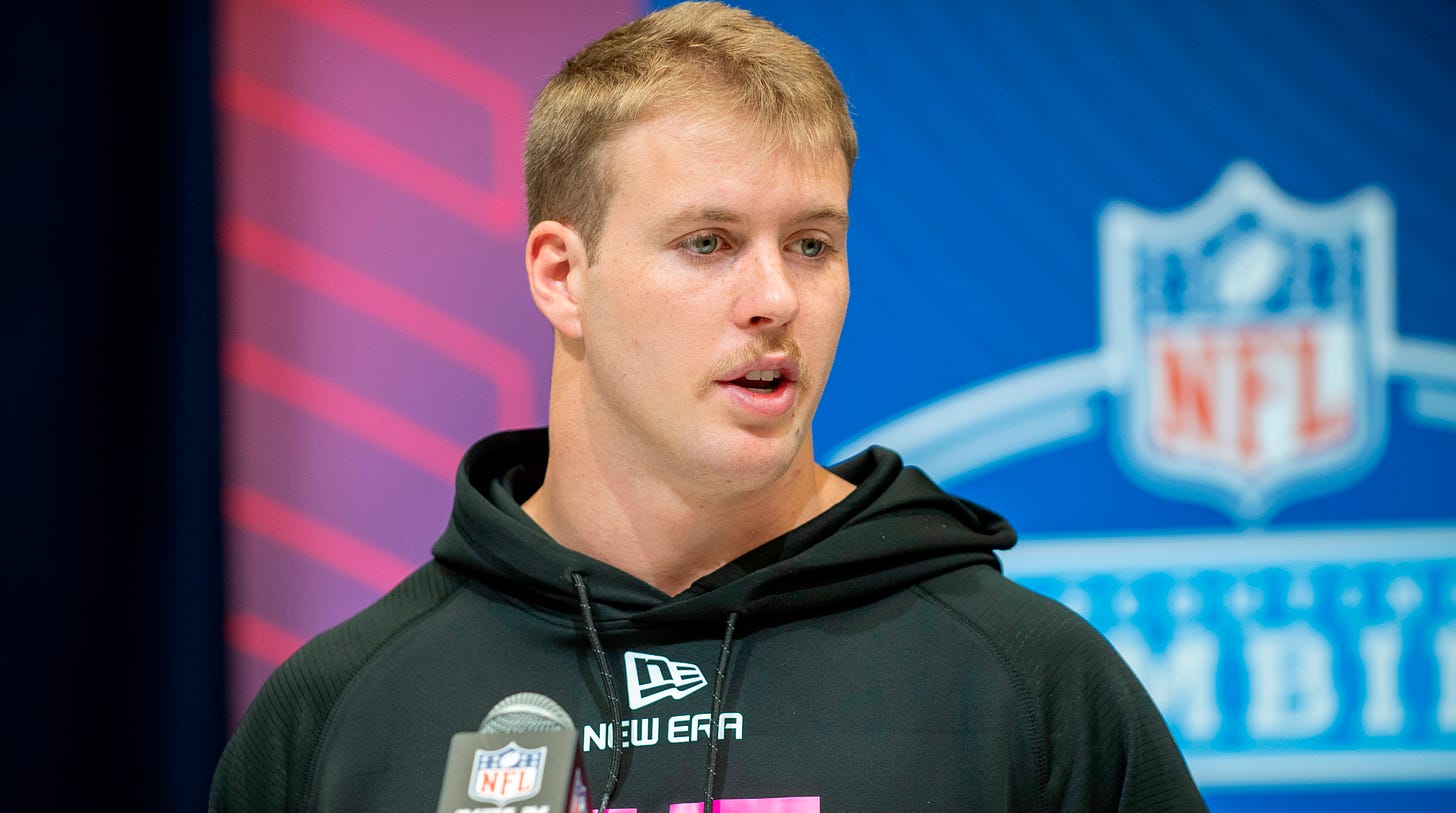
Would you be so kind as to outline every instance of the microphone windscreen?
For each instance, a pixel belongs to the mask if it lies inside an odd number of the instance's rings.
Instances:
[[[489,710],[482,722],[479,731],[483,733],[529,733],[574,730],[573,718],[557,703],[544,695],[532,692],[519,692],[503,699]]]

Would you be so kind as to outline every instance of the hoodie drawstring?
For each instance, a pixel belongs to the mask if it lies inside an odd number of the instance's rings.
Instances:
[[[728,615],[715,675],[710,720],[710,744],[707,764],[704,793],[705,799],[703,813],[712,813],[718,763],[719,739],[719,724],[726,686],[728,666],[736,623],[740,612],[735,610]]]
[[[615,680],[593,618],[589,595],[584,578],[580,573],[572,572],[571,577],[577,592],[581,614],[592,649],[596,657],[599,674],[602,679],[612,718],[612,757],[606,786],[601,797],[600,813],[605,813],[612,797],[617,790],[623,753],[621,735],[624,719],[622,715],[620,702],[615,689]]]
[[[624,720],[610,663],[597,630],[584,577],[580,573],[572,572],[570,577],[576,589],[581,615],[597,664],[612,717],[612,756],[607,783],[602,795],[599,813],[606,813],[607,808],[618,787],[623,753],[621,736]],[[728,615],[715,674],[709,724],[710,732],[704,791],[705,800],[703,813],[712,813],[719,758],[719,726],[727,683],[727,674],[734,634],[740,612],[735,610]]]

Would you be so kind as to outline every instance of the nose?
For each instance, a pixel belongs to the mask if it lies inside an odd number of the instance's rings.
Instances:
[[[799,303],[793,272],[778,246],[769,246],[744,256],[741,261],[745,267],[740,269],[742,282],[735,308],[735,322],[743,329],[760,329],[785,326],[793,320],[798,313]]]

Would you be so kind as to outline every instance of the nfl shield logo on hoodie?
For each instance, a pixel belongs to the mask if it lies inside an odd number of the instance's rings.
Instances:
[[[1385,433],[1385,375],[1393,342],[1393,207],[1381,189],[1368,187],[1330,204],[1313,204],[1287,197],[1255,164],[1232,164],[1206,196],[1181,210],[1160,214],[1126,203],[1109,204],[1099,221],[1104,349],[1126,387],[1118,403],[1122,463],[1143,485],[1171,496],[1213,503],[1245,522],[1259,522],[1291,498],[1334,490],[1361,476],[1375,460]]]
[[[539,791],[543,766],[547,748],[543,747],[530,749],[520,747],[517,743],[513,742],[497,750],[476,749],[468,794],[473,800],[501,805],[514,801],[531,797]]]

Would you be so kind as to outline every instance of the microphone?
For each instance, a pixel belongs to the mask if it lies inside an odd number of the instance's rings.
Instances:
[[[579,733],[568,713],[556,702],[538,693],[522,692],[504,698],[488,711],[478,731],[453,735],[436,813],[591,813],[586,780],[581,761]]]

